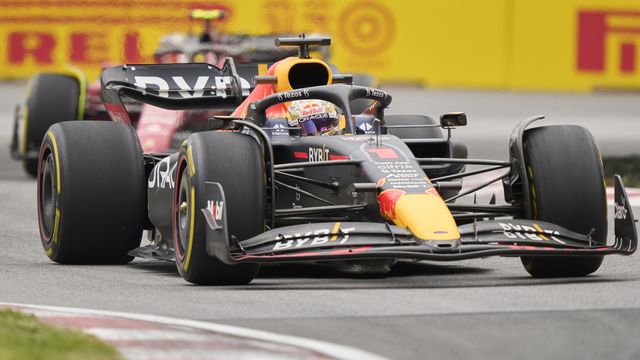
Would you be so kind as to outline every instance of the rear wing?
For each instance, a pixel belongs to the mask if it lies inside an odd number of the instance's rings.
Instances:
[[[251,80],[254,76],[259,75],[260,69],[268,68],[269,64],[247,63],[236,66],[232,58],[227,58],[222,68],[203,63],[171,64],[133,64],[107,68],[102,71],[101,78],[101,97],[107,111],[112,120],[129,124],[131,121],[121,98],[124,96],[150,105],[173,110],[199,109],[208,110],[233,111],[247,97],[254,86]]]

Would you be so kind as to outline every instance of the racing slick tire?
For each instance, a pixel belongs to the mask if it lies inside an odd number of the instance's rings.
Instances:
[[[538,127],[527,130],[524,135],[524,153],[527,172],[531,188],[532,218],[556,224],[578,233],[590,234],[595,242],[604,245],[606,241],[607,231],[607,213],[606,190],[603,176],[602,163],[599,151],[589,131],[583,127],[568,125]],[[568,277],[585,276],[596,271],[602,263],[604,256],[564,256],[542,257],[529,256],[520,258],[526,270],[534,277]]]
[[[101,121],[69,121],[52,125],[46,133],[40,150],[37,194],[38,218],[41,238],[46,254],[55,262],[67,264],[103,264],[126,263],[133,259],[127,252],[139,246],[146,217],[146,181],[142,150],[133,127],[120,123]]]
[[[436,138],[443,138],[441,127],[423,127],[421,128],[388,128],[387,133],[396,136],[401,139],[413,139]],[[385,115],[384,119],[385,125],[439,125],[434,118],[423,115]]]
[[[206,250],[206,232],[207,222],[200,209],[207,209],[207,200],[205,196],[205,181],[218,182],[224,191],[228,235],[241,241],[261,233],[265,230],[265,209],[266,199],[264,162],[261,148],[254,138],[248,135],[232,132],[207,131],[193,134],[183,143],[180,150],[173,208],[174,240],[176,264],[180,274],[186,281],[200,285],[239,285],[249,283],[256,275],[260,268],[259,264],[249,263],[229,265],[208,254]]]
[[[55,123],[77,119],[80,94],[80,85],[77,79],[68,75],[49,73],[45,73],[34,76],[31,81],[29,93],[26,102],[25,116],[23,123],[23,155],[38,149],[48,128]],[[36,177],[38,170],[38,157],[24,157],[23,164],[25,171],[31,176]]]

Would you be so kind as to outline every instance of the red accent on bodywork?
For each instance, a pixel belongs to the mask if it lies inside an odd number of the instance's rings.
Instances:
[[[308,153],[302,152],[294,152],[294,157],[298,159],[308,159]]]
[[[124,105],[120,104],[104,103],[105,108],[109,114],[110,117],[113,121],[120,122],[130,125],[131,123],[130,119]]]
[[[395,159],[399,158],[398,154],[392,149],[390,148],[377,148],[373,149],[367,149],[368,152],[376,154],[380,159]]]
[[[349,158],[349,156],[343,155],[334,155],[330,154],[329,156],[329,160],[348,160]]]
[[[394,189],[384,190],[377,198],[379,205],[380,209],[380,213],[383,217],[387,219],[392,220],[396,218],[395,206],[398,200],[405,192],[405,191]]]

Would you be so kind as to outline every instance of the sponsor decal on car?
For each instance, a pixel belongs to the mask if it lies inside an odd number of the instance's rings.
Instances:
[[[310,95],[308,90],[291,90],[293,91],[282,92],[277,94],[277,97],[279,101],[281,101],[287,99],[292,99],[308,98]]]
[[[615,202],[614,205],[614,219],[617,220],[626,220],[628,211],[626,204],[624,202],[622,203]]]
[[[366,96],[368,97],[372,97],[384,100],[385,96],[385,93],[379,90],[368,88],[366,90]]]
[[[309,162],[329,161],[329,155],[330,151],[331,150],[327,149],[325,145],[323,145],[322,148],[314,148],[312,147],[308,149],[308,156]]]
[[[344,244],[348,242],[350,233],[355,229],[355,227],[345,228],[341,228],[339,221],[331,228],[321,228],[303,233],[281,234],[276,237],[276,243],[274,244],[273,251],[292,249],[297,249],[307,247],[312,247],[332,242],[339,244]]]
[[[308,148],[306,152],[302,151],[293,151],[294,158],[299,159],[308,159],[309,162],[332,161],[337,160],[348,160],[349,156],[345,155],[341,155],[331,154],[329,149],[324,145],[321,147],[312,147]]]
[[[410,161],[399,161],[392,157],[390,161],[374,161],[376,168],[385,176],[378,180],[379,186],[381,187],[386,184],[386,188],[400,189],[405,191],[418,192],[423,192],[431,187],[431,185],[421,169],[417,168],[415,164]],[[388,154],[396,154],[394,151]],[[380,149],[384,151],[388,149]]]
[[[201,209],[204,215],[208,225],[212,230],[222,229],[222,224],[218,222],[222,221],[224,208],[224,201],[212,200],[207,200],[207,206],[205,209]]]
[[[230,76],[198,76],[191,86],[183,76],[171,76],[170,79],[177,86],[170,86],[168,79],[156,76],[134,76],[135,86],[147,92],[163,97],[170,97],[176,92],[181,98],[195,98],[204,96],[206,92],[224,98],[228,97],[228,92],[232,87],[233,78]],[[246,79],[240,78],[243,95],[248,95],[250,87],[249,83]],[[130,68],[135,71],[135,66]]]
[[[321,113],[325,112],[318,102],[310,102],[305,104],[302,108],[300,112],[300,117],[304,117]]]
[[[275,136],[282,136],[287,135],[289,134],[288,129],[285,125],[281,124],[275,124],[273,127],[272,131],[271,129],[271,134]]]
[[[376,132],[372,124],[368,123],[363,123],[359,125],[358,128],[363,131],[364,134],[371,135],[375,135],[376,133]]]
[[[557,238],[560,234],[557,230],[545,229],[534,223],[530,226],[518,224],[500,222],[499,225],[504,230],[503,233],[506,237],[514,239],[534,240],[541,241],[547,241],[552,240],[564,244],[565,242]]]
[[[177,162],[171,166],[170,161],[170,157],[166,157],[159,162],[153,169],[150,175],[148,182],[148,186],[150,189],[157,188],[164,189],[168,187],[169,189],[173,189],[175,185],[175,171],[177,166]]]

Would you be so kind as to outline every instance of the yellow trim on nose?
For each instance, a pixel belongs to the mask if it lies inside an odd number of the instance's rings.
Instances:
[[[424,194],[402,194],[395,205],[395,211],[396,217],[395,222],[399,227],[407,228],[419,239],[428,241],[437,240],[458,240],[460,236],[457,226],[453,217],[447,206],[439,195],[430,193]]]

